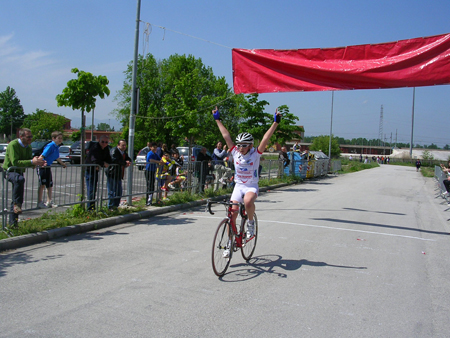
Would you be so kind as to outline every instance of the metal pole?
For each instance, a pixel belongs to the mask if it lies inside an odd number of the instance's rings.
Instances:
[[[415,86],[413,89],[413,94],[412,111],[412,120],[411,133],[410,150],[410,158],[412,158],[413,140],[414,122],[415,103]]]
[[[128,154],[134,161],[134,145],[136,112],[137,93],[136,86],[137,69],[138,55],[139,33],[140,13],[141,1],[137,0],[137,9],[136,22],[135,37],[134,56],[132,74],[132,84],[131,103],[131,107],[129,125]],[[128,167],[128,180],[129,184],[127,186],[127,201],[128,205],[132,205],[132,193],[133,171],[133,165]]]
[[[332,91],[332,96],[331,113],[330,131],[329,148],[329,157],[331,160],[331,153],[332,135],[332,126],[333,116],[334,98],[334,91]]]
[[[93,109],[92,112],[92,116],[91,131],[91,141],[95,140],[94,139],[94,113],[95,109]]]

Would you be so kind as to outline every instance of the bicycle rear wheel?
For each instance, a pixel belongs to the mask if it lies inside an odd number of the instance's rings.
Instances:
[[[254,217],[255,225],[254,235],[252,237],[247,240],[246,238],[245,229],[246,222],[248,222],[248,220],[244,220],[245,223],[243,224],[242,228],[244,232],[242,236],[243,236],[243,245],[241,250],[242,256],[246,261],[250,260],[255,250],[258,236],[258,223],[257,218],[255,213]]]
[[[220,223],[216,231],[214,238],[212,249],[212,265],[214,273],[219,277],[224,275],[230,263],[232,256],[233,252],[234,240],[234,234],[228,219],[223,219]],[[229,249],[229,257],[224,257],[223,253],[225,249]]]

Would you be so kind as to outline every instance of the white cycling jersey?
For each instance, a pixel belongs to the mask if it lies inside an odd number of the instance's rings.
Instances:
[[[260,157],[263,154],[259,152],[257,148],[253,147],[246,155],[242,155],[238,150],[235,145],[231,150],[235,167],[235,183],[257,185],[259,180],[258,169],[259,171]]]

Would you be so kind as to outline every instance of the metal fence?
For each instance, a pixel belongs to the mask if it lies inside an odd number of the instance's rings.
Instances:
[[[447,180],[448,174],[443,172],[442,168],[436,164],[435,168],[434,172],[435,172],[434,176],[436,180],[437,187],[438,193],[437,192],[437,197],[442,196],[449,204],[450,200],[450,195],[447,191],[444,185],[444,181]]]
[[[108,174],[110,179],[120,180],[121,171],[112,169],[119,169],[117,165],[112,165],[107,169],[94,165],[68,165],[66,169],[58,164],[51,167],[53,185],[52,190],[52,201],[53,207],[68,207],[92,203],[96,210],[107,207],[111,196],[108,196]],[[153,191],[147,191],[147,183],[148,177],[144,166],[133,165],[133,182],[129,182],[126,167],[122,184],[122,191],[121,202],[123,205],[129,197],[133,200],[145,198],[151,193],[155,204],[166,196],[180,190],[195,193],[200,193],[205,189],[213,187],[217,190],[233,183],[229,180],[224,185],[220,182],[223,172],[208,165],[203,165],[199,162],[189,162],[185,167],[185,181],[180,185],[175,186],[173,190],[165,192],[162,188],[163,184],[167,183],[163,177],[156,176]],[[12,167],[2,174],[2,230],[8,225],[12,201],[12,185],[7,178],[9,171],[18,170],[24,170],[23,176],[25,180],[21,219],[29,218],[40,214],[38,204],[38,197],[40,184],[36,168],[22,168]],[[263,160],[261,163],[260,178],[270,178],[278,177],[283,173],[281,162],[274,160]],[[81,170],[88,170],[93,167],[98,173],[98,180],[95,198],[91,200],[87,199],[87,193],[85,175],[81,180]],[[48,192],[46,187],[43,191],[43,201],[46,201]],[[81,197],[83,183],[85,187],[85,197]],[[132,184],[131,194],[127,194],[129,184]],[[235,174],[232,169],[229,174]],[[159,172],[163,169],[159,167]],[[174,179],[176,175],[171,175]]]

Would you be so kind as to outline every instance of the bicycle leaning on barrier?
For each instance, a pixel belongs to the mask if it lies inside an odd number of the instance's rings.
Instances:
[[[246,226],[248,218],[246,212],[244,203],[233,203],[230,201],[215,202],[208,199],[206,207],[210,214],[214,215],[211,209],[212,204],[220,204],[224,205],[228,216],[220,222],[215,233],[212,248],[212,265],[214,273],[220,277],[224,275],[229,266],[233,253],[240,249],[243,258],[247,261],[251,259],[255,250],[258,236],[258,225],[256,213],[254,215],[255,224],[253,234],[252,236],[247,238],[246,230]],[[238,228],[232,217],[233,213],[233,206],[239,206],[239,213],[241,217],[240,227]]]

